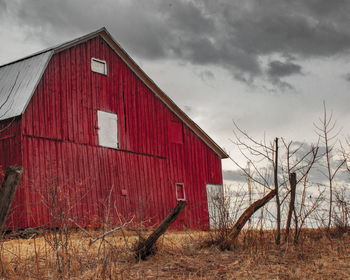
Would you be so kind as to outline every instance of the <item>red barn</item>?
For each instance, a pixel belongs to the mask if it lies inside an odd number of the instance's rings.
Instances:
[[[221,159],[227,157],[226,153],[201,129],[151,80],[110,35],[104,28],[85,36],[7,64],[0,67],[0,165],[4,168],[10,165],[22,165],[24,169],[23,180],[18,189],[8,220],[8,228],[21,228],[43,226],[50,226],[53,206],[56,214],[68,215],[76,223],[82,226],[98,226],[107,219],[114,222],[134,216],[137,222],[142,221],[149,225],[157,223],[163,219],[168,211],[176,205],[178,199],[186,199],[188,204],[176,223],[176,227],[207,228],[209,220],[206,186],[222,185]]]

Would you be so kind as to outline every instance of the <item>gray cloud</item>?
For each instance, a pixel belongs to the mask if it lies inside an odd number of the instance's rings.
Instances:
[[[342,78],[343,78],[348,82],[350,82],[350,73],[347,73],[343,75]]]
[[[38,1],[30,0],[9,1],[0,0],[0,6],[8,8],[7,13],[21,25],[30,25],[33,35],[47,42],[56,42],[61,38],[68,39],[105,25],[132,54],[145,59],[178,59],[199,65],[214,65],[230,71],[235,79],[251,83],[256,77],[265,78],[271,76],[269,81],[280,87],[293,88],[288,83],[279,79],[288,75],[301,73],[301,67],[295,63],[272,62],[265,74],[259,57],[277,54],[296,57],[297,59],[329,56],[349,52],[350,42],[349,18],[350,6],[349,1],[312,0],[308,1],[267,0],[263,2],[256,0],[239,1],[225,0],[212,1],[206,0],[182,0],[178,1],[164,0],[152,0],[145,2],[135,1],[107,0],[98,2],[90,0],[81,1],[55,0]]]
[[[6,0],[0,0],[0,14],[5,13],[7,9],[7,5]]]
[[[245,182],[247,181],[247,177],[244,175],[242,171],[238,170],[223,170],[223,176],[224,180],[226,180],[238,182]]]
[[[283,77],[292,75],[296,74],[300,74],[303,72],[301,71],[302,67],[301,66],[291,62],[272,61],[272,62],[269,63],[267,72],[269,76],[274,77]]]
[[[253,53],[263,54],[267,54],[275,52],[286,53],[293,53],[306,56],[329,55],[348,49],[350,40],[348,28],[349,20],[347,16],[350,7],[348,3],[344,2],[333,5],[333,0],[331,5],[326,1],[290,1],[270,0],[262,2],[257,0],[255,1],[249,1],[244,5],[239,6],[236,4],[233,5],[227,1],[221,1],[223,5],[216,5],[222,9],[221,13],[225,15],[224,20],[230,28],[234,29],[233,33],[236,37],[236,43]],[[326,12],[330,5],[333,8]]]
[[[294,87],[290,84],[289,83],[282,80],[280,79],[289,76],[298,74],[302,74],[302,67],[299,65],[289,61],[284,62],[277,60],[273,60],[275,61],[271,61],[268,65],[267,71],[266,71],[270,81],[273,84],[284,91],[290,91],[294,89]]]
[[[205,70],[201,72],[200,71],[199,75],[202,81],[206,82],[211,80],[215,79],[215,76],[213,72],[209,70]]]

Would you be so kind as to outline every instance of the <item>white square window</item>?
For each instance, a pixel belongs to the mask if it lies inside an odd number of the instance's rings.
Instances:
[[[113,148],[117,149],[119,148],[118,141],[118,122],[117,115],[115,114],[103,111],[99,111],[97,112],[98,122],[98,129],[99,129],[98,133],[99,145],[101,146]]]
[[[94,72],[99,73],[105,75],[107,75],[107,65],[105,60],[101,60],[96,58],[91,58],[91,70]]]

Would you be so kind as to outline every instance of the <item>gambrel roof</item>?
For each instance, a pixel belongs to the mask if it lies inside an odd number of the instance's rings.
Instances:
[[[165,105],[173,112],[198,136],[221,158],[227,158],[228,156],[225,151],[221,148],[193,121],[155,84],[126,52],[113,38],[105,28],[103,28],[79,38],[42,51],[13,62],[0,66],[0,121],[22,115],[31,99],[52,56],[54,54],[98,36],[104,39],[107,43],[130,68]]]

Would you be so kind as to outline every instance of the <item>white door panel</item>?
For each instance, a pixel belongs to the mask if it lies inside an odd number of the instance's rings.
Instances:
[[[117,115],[112,113],[102,111],[98,111],[98,123],[99,133],[98,131],[99,145],[101,146],[113,148],[117,149],[118,147],[118,126]]]
[[[223,200],[224,195],[223,190],[223,186],[221,185],[207,184],[206,187],[207,196],[208,206],[209,219],[210,229],[213,229],[219,226],[220,212],[218,208],[222,203],[219,202]]]

